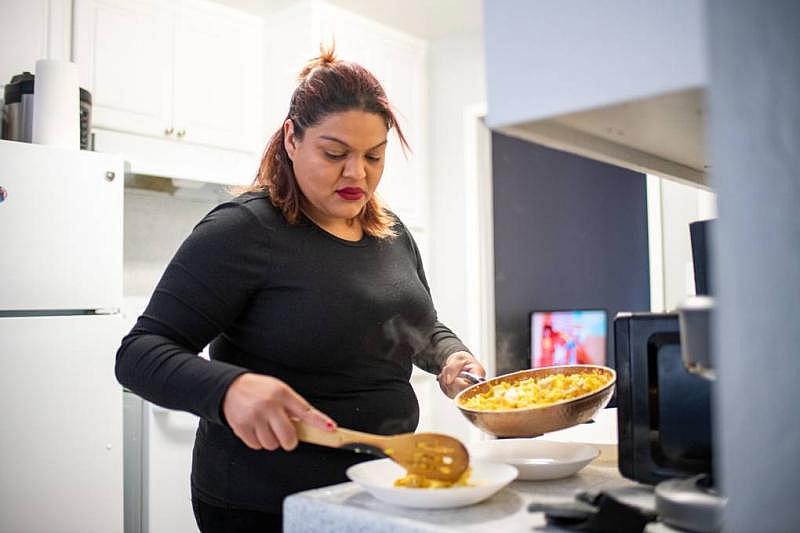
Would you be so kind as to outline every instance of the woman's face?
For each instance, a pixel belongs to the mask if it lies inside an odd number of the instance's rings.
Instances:
[[[384,159],[387,140],[387,129],[383,118],[376,114],[358,110],[331,113],[315,126],[307,128],[302,141],[295,136],[292,120],[284,122],[285,146],[291,160],[298,185],[308,202],[304,207],[314,220],[323,224],[336,224],[356,217],[372,196],[380,180],[384,167]]]

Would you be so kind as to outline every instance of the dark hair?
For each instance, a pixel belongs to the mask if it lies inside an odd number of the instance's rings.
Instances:
[[[372,73],[359,64],[335,59],[333,46],[327,50],[320,46],[320,56],[308,62],[299,75],[298,84],[292,96],[287,118],[292,120],[295,134],[301,141],[307,128],[317,125],[327,116],[333,113],[354,110],[366,111],[380,116],[385,122],[387,129],[395,128],[403,149],[410,148],[398,124],[382,86]],[[291,223],[296,223],[300,215],[303,195],[298,186],[291,161],[285,148],[283,124],[272,136],[265,150],[258,173],[250,190],[266,190],[272,203],[281,210],[285,218]],[[365,234],[381,238],[395,236],[392,228],[394,221],[379,198],[373,195],[358,216]]]

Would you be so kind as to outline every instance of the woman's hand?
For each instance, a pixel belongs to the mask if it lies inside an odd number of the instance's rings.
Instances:
[[[288,451],[293,450],[297,445],[296,429],[290,418],[297,418],[321,429],[331,431],[336,428],[335,422],[321,412],[315,409],[303,398],[284,382],[275,378],[253,373],[245,373],[236,378],[228,388],[223,401],[223,413],[228,423],[238,437],[249,447],[256,450],[260,449],[275,450],[280,447]]]
[[[452,354],[448,357],[437,379],[441,389],[448,397],[453,398],[462,390],[471,385],[466,379],[457,377],[460,372],[465,371],[485,377],[485,370],[482,366],[470,353],[464,351],[460,351]]]

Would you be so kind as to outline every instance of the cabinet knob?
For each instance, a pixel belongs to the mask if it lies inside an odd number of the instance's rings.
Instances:
[[[172,135],[174,131],[174,129],[173,127],[169,127],[164,130],[165,135]]]
[[[182,129],[177,131],[177,136],[180,138],[184,137],[186,134],[186,130],[184,129]]]

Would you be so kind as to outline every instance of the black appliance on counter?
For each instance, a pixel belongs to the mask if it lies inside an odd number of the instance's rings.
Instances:
[[[709,246],[710,233],[713,231],[714,223],[714,219],[697,221],[690,223],[689,226],[693,260],[693,270],[696,295],[709,295],[713,294],[713,288],[710,281]]]
[[[624,477],[648,484],[655,484],[666,479],[711,472],[711,411],[710,404],[711,382],[688,371],[682,361],[678,313],[619,313],[614,321],[615,362],[617,374],[618,441],[619,470]]]
[[[666,533],[676,531],[707,533],[720,531],[724,498],[717,493],[713,482],[711,396],[713,383],[716,379],[711,341],[714,300],[709,294],[711,286],[708,264],[708,244],[712,221],[700,221],[690,225],[695,277],[696,294],[679,304],[678,313],[619,313],[614,321],[615,364],[617,373],[618,451],[619,470],[623,476],[646,484],[655,484],[655,503],[659,520],[645,527],[646,533]]]

